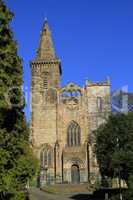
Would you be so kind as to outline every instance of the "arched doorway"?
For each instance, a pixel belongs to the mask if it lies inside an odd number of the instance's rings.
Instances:
[[[79,184],[80,182],[80,173],[79,166],[77,165],[72,165],[71,170],[71,180],[72,184]]]

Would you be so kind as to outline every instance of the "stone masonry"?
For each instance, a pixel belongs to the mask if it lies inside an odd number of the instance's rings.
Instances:
[[[88,80],[86,81],[84,86],[82,88],[72,81],[65,86],[61,87],[60,79],[62,72],[60,60],[56,56],[52,41],[52,39],[47,20],[45,21],[41,35],[40,42],[36,58],[30,63],[31,67],[31,90],[32,94],[31,113],[31,122],[30,126],[31,128],[32,144],[34,152],[40,162],[40,167],[39,182],[42,184],[69,183],[75,184],[88,182],[92,185],[94,185],[100,177],[99,170],[94,150],[95,138],[93,132],[100,124],[104,123],[110,111],[110,83],[109,79],[103,82],[94,83]]]

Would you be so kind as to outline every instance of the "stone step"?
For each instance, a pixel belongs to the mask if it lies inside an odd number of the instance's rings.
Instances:
[[[65,193],[63,194],[72,193],[87,193],[91,194],[92,192],[93,191],[89,190],[88,184],[79,184],[75,185],[71,184],[57,184],[55,185],[47,185],[42,188],[43,191],[51,193]]]

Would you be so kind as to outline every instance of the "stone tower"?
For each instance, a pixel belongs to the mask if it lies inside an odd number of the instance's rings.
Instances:
[[[60,60],[56,57],[50,32],[47,19],[45,20],[43,28],[41,34],[39,48],[38,47],[36,59],[31,62],[32,84],[31,82],[32,88],[32,93],[31,122],[32,140],[35,152],[38,153],[41,148],[42,150],[45,140],[45,147],[47,143],[47,148],[50,148],[50,146],[54,146],[56,142],[57,134],[57,122],[56,124],[57,118],[57,90],[60,86],[61,67]],[[40,155],[37,156],[40,157]]]
[[[110,84],[109,80],[95,83],[87,80],[84,86],[82,87],[73,82],[69,82],[67,85],[62,87],[60,83],[61,71],[61,65],[60,61],[56,56],[47,20],[45,20],[40,39],[39,46],[35,60],[31,61],[31,91],[32,95],[31,108],[31,124],[32,144],[34,152],[40,162],[40,171],[39,180],[41,184],[52,183],[50,184],[59,183],[81,183],[88,182],[91,184],[95,184],[99,176],[100,176],[96,158],[94,151],[94,143],[95,141],[93,132],[100,124],[104,123],[110,111]]]
[[[60,84],[60,82],[61,68],[59,59],[56,56],[55,51],[53,45],[52,39],[51,37],[51,33],[49,29],[48,22],[49,21],[45,20],[41,35],[39,47],[37,51],[37,56],[35,60],[39,65],[39,66],[41,70],[42,68],[41,73],[43,73],[43,81],[44,87],[45,89],[52,88],[59,88]]]

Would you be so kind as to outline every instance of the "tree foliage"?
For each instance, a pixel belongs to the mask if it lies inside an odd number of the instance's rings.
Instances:
[[[96,131],[96,149],[97,159],[99,164],[102,177],[105,178],[106,176],[112,178],[118,177],[120,175],[121,178],[125,180],[129,188],[131,188],[133,183],[131,178],[133,175],[133,113],[130,113],[126,114],[121,114],[113,115],[109,117],[106,123],[99,127]]]
[[[25,186],[28,180],[32,177],[35,172],[36,166],[36,161],[32,154],[32,151],[29,145],[28,140],[29,136],[29,132],[27,128],[25,119],[23,111],[24,105],[23,96],[21,88],[22,84],[22,76],[23,72],[22,67],[21,60],[17,52],[17,44],[13,37],[13,33],[10,28],[10,22],[12,19],[13,15],[2,0],[0,0],[0,199],[3,200],[9,199],[16,200],[24,199],[24,194],[23,196],[22,190]]]

